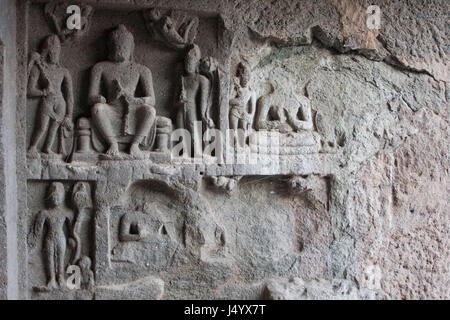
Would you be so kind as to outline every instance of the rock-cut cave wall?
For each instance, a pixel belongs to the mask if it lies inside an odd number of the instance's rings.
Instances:
[[[132,0],[88,0],[82,1],[6,0],[0,1],[0,299],[450,299],[449,176],[449,2],[436,0],[244,0]]]

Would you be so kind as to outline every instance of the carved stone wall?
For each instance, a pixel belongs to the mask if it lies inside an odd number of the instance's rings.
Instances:
[[[449,298],[448,177],[449,163],[448,98],[448,5],[437,1],[207,1],[61,1],[2,1],[0,28],[0,166],[4,183],[0,182],[0,297],[35,299],[178,299],[182,298],[285,299],[386,299]],[[367,27],[368,5],[379,5],[382,13],[379,29]],[[79,7],[79,25],[75,29],[67,27],[73,16],[66,11],[69,4]]]

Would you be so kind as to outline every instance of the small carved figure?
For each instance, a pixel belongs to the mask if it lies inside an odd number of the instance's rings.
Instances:
[[[156,119],[156,147],[155,152],[159,152],[166,153],[170,152],[171,145],[170,136],[170,135],[172,131],[172,122],[169,118],[157,116]]]
[[[97,63],[92,69],[89,93],[89,100],[92,107],[91,111],[93,120],[102,137],[107,142],[108,148],[105,154],[112,157],[119,157],[119,142],[129,143],[131,137],[129,152],[134,158],[141,158],[143,154],[140,145],[151,147],[155,141],[156,125],[155,97],[151,72],[147,67],[132,61],[134,42],[133,36],[124,25],[120,25],[110,33],[108,40],[109,60]],[[135,95],[135,91],[142,92],[141,98]],[[157,123],[167,126],[167,121],[160,121]],[[106,90],[105,96],[101,93],[103,86]]]
[[[172,11],[168,14],[164,15],[157,9],[151,9],[143,13],[147,23],[147,27],[155,39],[162,40],[170,47],[174,49],[181,50],[185,49],[194,42],[197,32],[197,27],[199,22],[197,17],[194,17],[185,22],[186,17],[183,17],[183,21],[178,28],[172,16]]]
[[[58,182],[53,182],[49,188],[48,198],[49,202],[49,209],[40,211],[36,217],[31,231],[28,237],[28,243],[31,248],[34,248],[41,233],[45,232],[44,236],[43,251],[47,276],[47,285],[43,287],[34,288],[38,291],[47,291],[65,287],[65,261],[66,245],[69,239],[64,232],[64,228],[67,223],[69,231],[70,230],[72,211],[64,207],[64,196],[65,192],[62,183]]]
[[[79,260],[78,265],[80,267],[81,275],[81,287],[82,289],[91,290],[94,286],[95,282],[94,278],[94,274],[92,270],[91,269],[91,260],[90,258],[86,256],[82,256]]]
[[[42,150],[44,153],[53,154],[52,146],[58,130],[60,128],[59,153],[65,154],[63,137],[67,137],[72,128],[73,93],[72,82],[72,78],[68,70],[59,64],[61,48],[60,41],[56,35],[51,35],[45,39],[42,48],[41,54],[33,53],[29,65],[28,96],[33,98],[37,97],[41,98],[40,102],[39,111],[36,115],[36,122],[28,153],[35,156],[38,152],[38,145],[42,137],[47,133],[46,139]],[[39,87],[41,82],[44,88]]]
[[[119,243],[113,248],[111,257],[113,261],[119,261],[133,263],[145,262],[148,268],[161,269],[166,270],[168,266],[172,264],[178,255],[177,251],[180,245],[177,241],[176,231],[172,221],[164,221],[160,212],[155,208],[150,212],[130,211],[123,215],[120,220],[119,231]]]
[[[229,177],[223,176],[213,176],[212,178],[211,176],[211,181],[216,187],[224,189],[228,191],[232,191],[234,188],[242,178],[242,176],[233,176]]]
[[[256,107],[256,94],[248,87],[251,75],[250,67],[244,63],[240,62],[238,66],[237,71],[237,80],[235,84],[235,88],[236,94],[234,98],[230,100],[230,127],[232,130],[243,129],[247,131],[251,128]]]
[[[204,126],[210,125],[212,120],[207,115],[208,101],[210,89],[209,79],[199,73],[199,63],[201,55],[200,49],[197,45],[193,45],[186,55],[184,67],[184,75],[181,76],[180,81],[181,83],[178,98],[178,110],[176,122],[177,124],[177,128],[187,129],[190,133],[194,146],[194,150],[202,150],[202,132],[196,126],[196,121],[202,121]],[[200,115],[200,120],[197,116]]]

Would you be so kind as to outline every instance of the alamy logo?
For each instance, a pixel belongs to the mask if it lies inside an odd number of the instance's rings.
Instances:
[[[79,6],[75,5],[71,5],[67,7],[66,13],[71,15],[67,18],[66,23],[67,29],[72,30],[80,30],[81,28],[81,10]]]
[[[376,30],[380,29],[381,23],[381,10],[379,6],[375,5],[372,5],[367,8],[366,13],[368,15],[366,21],[366,25],[368,29],[372,30],[376,29]]]
[[[75,265],[69,265],[67,269],[67,274],[69,274],[69,276],[66,281],[66,285],[68,289],[72,290],[76,289],[80,289],[81,285],[81,270],[79,266]]]

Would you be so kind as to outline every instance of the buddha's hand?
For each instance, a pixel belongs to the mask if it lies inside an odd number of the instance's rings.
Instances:
[[[130,105],[141,105],[146,103],[146,100],[144,98],[131,96],[132,95],[125,94],[124,97],[126,102]]]
[[[179,96],[179,103],[182,104],[187,103],[186,91],[183,89],[182,89]]]
[[[125,96],[124,92],[122,87],[117,79],[114,79],[112,82],[113,89],[113,93],[114,99],[112,100],[117,100],[123,96]]]

